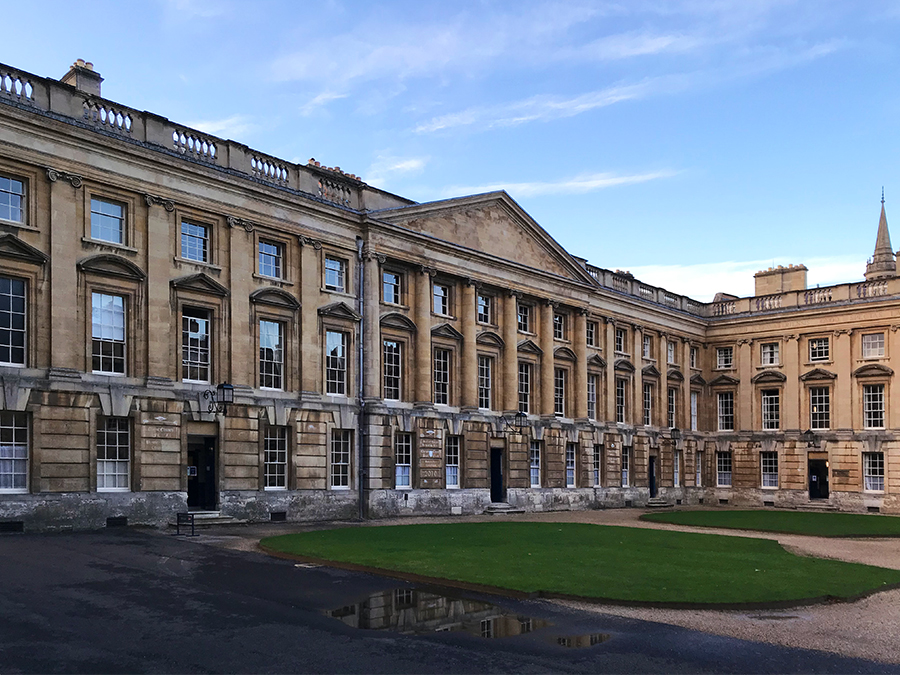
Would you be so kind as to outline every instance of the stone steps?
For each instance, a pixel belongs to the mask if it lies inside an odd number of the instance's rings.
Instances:
[[[655,497],[648,500],[647,507],[650,508],[670,508],[674,505],[663,498],[659,497]]]
[[[197,529],[221,526],[246,524],[248,521],[239,519],[229,516],[223,516],[220,511],[192,511],[190,512],[194,517],[194,525]],[[170,528],[176,528],[177,524],[174,518],[167,523]],[[190,525],[181,525],[182,529],[190,528]]]
[[[525,510],[521,508],[516,508],[511,506],[507,503],[499,503],[493,502],[485,509],[484,514],[489,515],[499,515],[517,513],[525,513]]]
[[[794,506],[795,510],[808,511],[833,512],[839,511],[837,507],[826,502],[824,503],[809,502],[804,504],[798,504]]]

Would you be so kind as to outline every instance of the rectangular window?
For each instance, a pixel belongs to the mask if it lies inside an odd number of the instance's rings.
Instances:
[[[567,373],[565,369],[559,368],[554,368],[554,414],[560,416],[565,416],[566,412],[566,377]]]
[[[870,491],[884,491],[884,452],[868,452],[863,454],[863,462],[864,484],[865,490]]]
[[[441,284],[433,284],[433,310],[435,314],[444,315],[449,315],[449,287]]]
[[[26,365],[26,312],[25,281],[6,277],[0,277],[0,364],[7,365]]]
[[[0,175],[0,220],[10,221],[20,223],[24,223],[24,204],[25,190],[23,181]]]
[[[762,426],[764,430],[776,430],[780,428],[780,391],[776,389],[761,390]]]
[[[401,400],[401,375],[402,371],[401,360],[401,343],[391,340],[383,340],[383,395],[384,399],[395,400]]]
[[[703,463],[703,451],[697,451],[695,455],[695,485],[698,487],[702,487]]]
[[[885,342],[884,333],[873,333],[862,335],[862,358],[877,358],[884,357],[885,353]]]
[[[493,298],[490,296],[479,294],[477,296],[477,322],[485,324],[490,324],[492,321],[493,311]]]
[[[260,373],[260,387],[268,389],[283,389],[283,381],[284,350],[283,341],[283,323],[260,319],[259,325],[260,341],[259,369]]]
[[[117,374],[125,374],[125,306],[123,297],[94,292],[92,296],[92,369],[94,373]]]
[[[449,405],[450,381],[450,364],[451,354],[449,350],[443,349],[435,349],[433,357],[434,359],[433,370],[434,404]]]
[[[676,364],[676,343],[671,341],[667,342],[667,364]]]
[[[616,379],[616,423],[625,423],[626,419],[627,382],[623,379]]]
[[[566,443],[566,487],[573,488],[576,486],[576,443]]]
[[[394,272],[385,271],[383,274],[383,302],[391,304],[401,304],[401,274]]]
[[[204,310],[185,308],[182,314],[182,379],[188,382],[209,383],[210,379],[210,313]]]
[[[813,338],[809,340],[809,359],[811,362],[820,361],[828,361],[830,356],[830,345],[829,338],[826,337],[822,338]]]
[[[819,430],[830,428],[830,389],[827,387],[813,387],[809,389],[810,395],[810,428]]]
[[[729,369],[733,367],[733,347],[721,347],[716,349],[717,355],[717,369]]]
[[[885,407],[884,384],[876,384],[872,385],[864,385],[863,392],[864,428],[885,428],[885,423],[884,417],[885,413]]]
[[[531,332],[531,306],[519,303],[517,305],[517,327],[519,332]]]
[[[275,278],[282,278],[283,274],[283,254],[282,245],[277,243],[261,240],[259,243],[259,275]]]
[[[490,357],[484,356],[478,356],[478,407],[484,409],[492,409],[492,369],[493,361]]]
[[[588,418],[593,420],[597,419],[597,395],[599,376],[595,374],[589,374],[587,380],[587,408]]]
[[[344,260],[334,258],[325,256],[325,289],[340,292],[346,292],[346,264]]]
[[[692,431],[698,431],[698,412],[699,392],[692,391],[690,395],[690,427]]]
[[[518,411],[526,414],[530,412],[531,383],[532,379],[532,364],[519,361],[518,366]]]
[[[761,365],[766,366],[779,365],[780,361],[779,347],[779,343],[763,343],[760,348]]]
[[[397,433],[395,441],[395,488],[411,488],[412,455],[412,450],[413,442],[411,433]]]
[[[597,347],[597,323],[589,320],[586,324],[586,342],[587,346],[593,347]]]
[[[717,487],[730,487],[732,484],[732,452],[716,452],[717,468]]]
[[[621,458],[621,487],[628,487],[630,484],[630,457],[631,449],[623,446]]]
[[[347,334],[342,332],[326,331],[326,356],[325,360],[326,378],[326,394],[347,395]]]
[[[643,383],[643,416],[642,421],[643,425],[648,426],[652,424],[652,409],[653,389],[653,385],[649,383]]]
[[[615,352],[622,353],[626,353],[627,330],[622,328],[615,328]]]
[[[718,408],[718,431],[734,431],[734,392],[721,392],[717,394]]]
[[[566,319],[565,315],[553,313],[553,333],[554,339],[560,340],[564,340],[566,336]]]
[[[332,489],[350,489],[350,470],[352,439],[352,430],[336,429],[332,431],[330,452],[331,458],[330,485]]]
[[[644,335],[642,342],[642,354],[643,358],[648,359],[652,359],[652,338],[648,335]],[[623,350],[619,350],[617,346],[617,351],[625,351]]]
[[[598,444],[593,446],[593,467],[592,471],[593,485],[598,487],[602,486],[602,476],[603,454],[603,446]]]
[[[124,244],[124,206],[95,198],[91,198],[91,238],[119,244]]]
[[[130,439],[129,418],[109,417],[98,420],[97,437],[97,491],[124,491],[129,489],[130,481]]]
[[[29,445],[28,419],[26,413],[6,412],[0,412],[0,493],[26,492],[28,488],[28,467]]]
[[[681,475],[682,455],[682,451],[678,450],[674,450],[673,455],[673,487],[681,487]]]
[[[533,440],[530,443],[529,459],[530,475],[530,487],[540,487],[541,483],[541,441]]]
[[[671,429],[676,428],[677,395],[677,389],[669,387],[667,393],[667,426]]]
[[[446,488],[458,488],[460,485],[460,436],[447,436],[445,444],[445,448]]]
[[[186,221],[182,221],[181,226],[181,257],[185,259],[190,260],[207,263],[209,262],[209,232],[207,226],[191,223]]]
[[[767,488],[778,488],[778,456],[777,452],[761,452],[761,459],[762,487]]]
[[[264,488],[270,490],[287,489],[287,450],[288,428],[281,426],[271,426],[266,428],[264,436]]]
[[[699,353],[698,348],[694,347],[690,347],[690,367],[694,369],[698,368],[698,357]]]

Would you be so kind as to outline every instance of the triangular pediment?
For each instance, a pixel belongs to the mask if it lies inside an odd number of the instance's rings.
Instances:
[[[684,381],[684,377],[681,371],[675,368],[673,368],[668,370],[667,375],[667,380],[680,381]]]
[[[370,217],[482,254],[487,258],[493,258],[516,263],[532,270],[537,270],[595,286],[596,282],[582,265],[576,260],[504,191],[489,193],[369,212]]]
[[[0,234],[0,257],[10,258],[35,264],[42,265],[47,262],[49,256],[10,233]]]
[[[788,379],[784,374],[776,370],[767,370],[759,373],[750,379],[752,383],[777,383],[784,382]]]
[[[554,350],[554,358],[562,360],[576,361],[577,359],[575,353],[570,348],[566,347],[559,347]]]
[[[660,374],[659,370],[655,366],[651,364],[642,368],[642,377],[648,377],[659,378]]]
[[[888,377],[892,375],[894,371],[889,367],[879,364],[866,364],[856,369],[852,374],[855,377]]]
[[[229,295],[229,290],[204,273],[198,273],[174,279],[170,282],[173,287],[180,290],[186,290],[224,297]]]
[[[103,276],[123,278],[136,281],[143,281],[147,275],[134,263],[122,257],[111,254],[100,254],[83,259],[76,264],[81,271]]]
[[[517,351],[525,353],[529,353],[539,355],[543,353],[541,349],[531,340],[526,339],[518,343],[517,347]]]
[[[587,363],[589,367],[602,368],[606,368],[606,361],[599,355],[596,354],[587,359]]]
[[[615,361],[614,368],[616,370],[625,372],[634,373],[636,369],[632,363],[626,359],[619,359]]]
[[[699,374],[694,374],[696,375],[691,376],[690,381],[691,384],[701,386],[705,386],[706,382],[704,378]]]
[[[327,316],[332,318],[341,319],[352,321],[361,321],[361,316],[344,303],[339,301],[323,306],[318,309],[319,316]]]
[[[824,369],[816,368],[801,375],[799,379],[802,381],[819,380],[833,380],[837,378],[836,374]]]
[[[501,348],[504,346],[504,342],[500,336],[491,331],[483,331],[476,336],[476,344],[491,346]]]
[[[432,336],[441,337],[457,340],[463,340],[463,335],[451,325],[446,323],[442,323],[433,327],[431,331]]]
[[[717,377],[710,382],[710,386],[735,385],[739,383],[739,379],[728,375],[722,374]]]
[[[295,310],[300,307],[299,301],[291,294],[281,289],[273,288],[262,288],[253,292],[249,297],[250,301],[254,303],[263,304]]]
[[[389,328],[411,332],[415,332],[417,328],[414,322],[406,316],[398,312],[391,312],[382,316],[380,320],[380,325],[384,328]]]

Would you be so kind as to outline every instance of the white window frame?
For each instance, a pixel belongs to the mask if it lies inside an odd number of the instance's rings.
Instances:
[[[531,313],[532,306],[530,305],[519,302],[517,305],[517,332],[531,333]]]
[[[450,287],[446,284],[438,283],[434,282],[432,286],[433,309],[433,313],[442,316],[450,316]]]
[[[868,492],[884,492],[885,472],[885,458],[883,452],[862,452],[864,486],[864,490]]]
[[[327,395],[342,396],[348,396],[348,334],[342,331],[332,330],[326,330],[325,339],[325,387]]]
[[[413,433],[399,432],[395,436],[394,450],[395,480],[395,489],[412,489],[412,483],[413,439]]]
[[[259,319],[259,385],[261,389],[274,390],[284,390],[284,326],[283,322],[264,319]]]
[[[698,361],[699,351],[697,347],[689,347],[689,362],[690,368],[694,369],[698,369]]]
[[[812,430],[826,430],[830,429],[830,387],[809,387],[809,417],[810,423],[809,428]]]
[[[126,492],[130,490],[131,446],[130,419],[123,417],[104,417],[97,421],[97,492]]]
[[[126,208],[124,204],[119,203],[91,195],[90,200],[91,239],[121,245],[126,245]],[[111,231],[116,230],[117,234],[113,239],[102,235],[107,231]],[[118,214],[103,211],[104,206],[119,210]],[[118,223],[117,228],[109,228],[108,221],[114,221]]]
[[[398,305],[402,305],[402,276],[399,272],[395,272],[390,270],[383,270],[382,275],[382,299],[387,304]],[[388,288],[390,292],[391,299],[389,299],[389,295]]]
[[[329,452],[330,460],[330,490],[350,490],[350,485],[352,449],[353,445],[352,438],[353,431],[346,429],[332,429]]]
[[[493,316],[493,296],[479,293],[476,297],[476,319],[478,323],[485,324],[491,324]]]
[[[26,413],[6,411],[0,411],[0,474],[0,493],[7,494],[17,494],[28,493],[29,489],[30,435],[29,420]]]
[[[450,401],[452,352],[448,349],[437,347],[433,351],[433,402],[437,405],[449,405]]]
[[[565,456],[566,478],[566,488],[572,488],[576,487],[576,468],[577,444],[569,442],[570,443],[566,443]]]
[[[287,490],[288,432],[288,426],[267,426],[264,433],[264,490],[268,491]]]
[[[827,337],[819,337],[815,338],[810,338],[808,342],[809,356],[809,362],[828,362],[830,359],[830,339]]]
[[[478,377],[478,407],[482,409],[492,410],[492,404],[493,364],[493,360],[490,356],[478,355],[477,361]]]
[[[677,425],[677,398],[678,390],[674,387],[667,387],[667,425],[669,429],[674,429]]]
[[[566,317],[564,314],[554,313],[553,318],[553,336],[555,340],[560,340],[562,341],[566,339]]]
[[[602,487],[603,444],[595,444],[593,447],[593,466],[592,471],[593,483],[595,487]]]
[[[733,473],[733,457],[731,452],[727,451],[726,452],[716,451],[717,487],[732,487]]]
[[[780,429],[780,397],[781,391],[778,389],[762,389],[760,393],[762,424],[763,430],[776,430]]]
[[[761,344],[760,349],[760,362],[762,366],[775,366],[780,365],[780,343],[775,342]]]
[[[403,373],[402,360],[402,344],[399,340],[384,339],[382,348],[383,388],[383,398],[386,400],[402,400],[402,377]]]
[[[862,335],[861,341],[862,359],[884,358],[885,354],[885,336],[884,332],[878,332],[874,333],[867,333]]]
[[[105,375],[125,376],[127,366],[127,339],[126,300],[123,296],[94,291],[91,295],[91,325],[92,329],[91,350],[92,372]]]
[[[0,365],[25,366],[27,362],[28,314],[27,284],[25,280],[12,277],[0,276],[0,301],[9,308],[0,310],[0,320],[8,327],[0,329],[0,336],[5,344],[0,344]],[[21,311],[15,306],[21,304]]]
[[[597,345],[596,334],[597,336],[597,322],[591,321],[586,321],[586,342],[587,346],[592,347],[596,347]]]
[[[518,411],[526,414],[530,414],[531,392],[531,385],[533,378],[533,366],[530,362],[518,361]]]
[[[718,431],[735,431],[734,392],[728,391],[726,392],[717,392],[717,409]]]
[[[0,174],[0,221],[22,224],[24,224],[26,217],[26,198],[27,192],[26,181],[8,175]],[[15,184],[18,184],[20,191],[15,191]],[[14,217],[18,211],[18,218]]]
[[[702,487],[703,485],[702,476],[703,478],[703,451],[695,451],[695,487]]]
[[[681,487],[681,473],[682,451],[677,449],[673,451],[673,487]]]
[[[723,369],[725,370],[733,368],[734,360],[734,349],[730,345],[725,347],[720,347],[716,348],[717,360],[717,369]]]
[[[284,278],[284,245],[276,241],[265,239],[260,239],[258,243],[258,272],[260,276],[264,276],[269,278],[280,279]]]
[[[347,292],[347,264],[346,260],[336,257],[327,254],[324,259],[324,289],[343,293]]]
[[[461,447],[461,437],[454,435],[448,435],[445,442],[445,484],[448,489],[456,489],[460,488],[460,469]]]
[[[182,307],[182,345],[181,373],[183,382],[208,384],[211,380],[212,342],[211,330],[212,326],[212,312],[205,309],[189,307]],[[197,330],[192,330],[191,321],[197,321]],[[198,330],[205,327],[205,333]],[[195,374],[199,377],[190,377]]]
[[[647,335],[643,335],[642,342],[642,357],[646,359],[652,359],[652,340],[651,336]],[[621,351],[618,348],[617,346],[617,351]]]
[[[185,219],[182,219],[180,233],[180,257],[185,260],[189,260],[195,262],[206,263],[210,263],[210,230],[208,226],[204,224]]]
[[[554,415],[565,417],[567,402],[566,398],[567,380],[567,369],[558,367],[554,369]]]
[[[616,328],[614,335],[615,340],[614,347],[614,351],[617,353],[627,354],[628,353],[626,349],[627,345],[627,330],[623,328]]]
[[[695,391],[690,391],[690,427],[691,431],[697,431],[699,424],[699,392]]]
[[[667,363],[673,365],[677,364],[677,346],[675,342],[671,341],[667,341]]]
[[[538,489],[541,485],[541,449],[542,442],[538,440],[531,440],[529,447],[529,469],[530,487]]]
[[[863,385],[863,426],[867,429],[880,429],[885,428],[885,415],[886,411],[885,384],[881,383]]]
[[[627,405],[627,380],[624,378],[616,378],[615,384],[616,404],[616,423],[626,423]]]
[[[621,456],[621,487],[630,487],[630,482],[631,451],[631,448],[623,446]]]
[[[766,451],[760,453],[761,481],[761,487],[765,489],[777,489],[779,485],[779,460],[777,451]]]
[[[649,427],[652,423],[652,415],[653,387],[652,383],[644,382],[642,392],[643,396],[642,417],[642,424]]]
[[[596,421],[598,412],[597,401],[597,393],[599,386],[599,375],[590,372],[587,377],[587,409],[588,419]]]

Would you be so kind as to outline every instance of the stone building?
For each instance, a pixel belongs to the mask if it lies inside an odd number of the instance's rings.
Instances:
[[[528,510],[577,509],[646,505],[652,497],[672,502],[760,506],[830,505],[844,510],[900,512],[900,454],[894,432],[900,422],[900,396],[892,396],[892,354],[900,352],[900,286],[883,208],[875,253],[861,282],[808,290],[805,266],[766,270],[756,275],[756,296],[702,303],[641,282],[624,272],[601,269],[567,252],[504,191],[420,204],[369,186],[356,176],[315,162],[293,164],[100,97],[102,77],[80,60],[59,81],[0,66],[0,529],[35,529],[166,522],[186,508],[256,521],[479,513],[503,505]],[[233,385],[233,401],[224,412],[209,404],[220,382]]]

